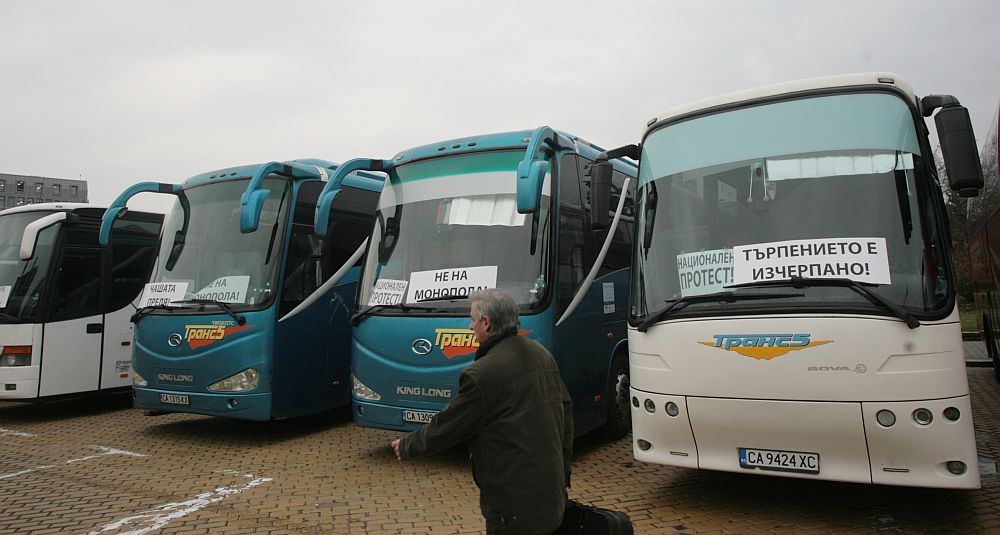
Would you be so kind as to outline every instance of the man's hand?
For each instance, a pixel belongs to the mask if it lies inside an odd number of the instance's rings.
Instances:
[[[396,439],[392,441],[391,441],[390,445],[393,450],[398,461],[401,461],[401,454],[399,446],[400,440],[401,439]]]

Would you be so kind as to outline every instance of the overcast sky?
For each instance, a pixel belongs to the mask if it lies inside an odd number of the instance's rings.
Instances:
[[[897,71],[919,94],[952,93],[969,109],[981,144],[1000,100],[1000,2],[994,0],[722,1],[565,2],[377,1],[32,1],[0,0],[0,172],[88,180],[91,202],[107,204],[127,186],[142,181],[180,182],[193,175],[234,165],[312,157],[340,162],[355,157],[387,158],[408,147],[474,134],[552,126],[608,148],[639,141],[647,120],[659,112],[698,99],[775,82],[860,71]]]

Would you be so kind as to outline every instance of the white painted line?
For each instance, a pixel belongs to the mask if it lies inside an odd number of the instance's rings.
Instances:
[[[44,465],[35,468],[22,470],[18,472],[14,472],[5,474],[0,474],[0,480],[9,478],[45,469],[53,468],[55,466],[48,465]]]
[[[229,487],[219,487],[213,491],[200,494],[192,499],[182,502],[164,504],[154,509],[115,521],[87,534],[96,535],[104,533],[115,532],[121,535],[140,535],[163,528],[172,520],[182,518],[203,508],[266,482],[271,482],[272,478],[255,477],[250,473],[243,476],[251,480],[244,485]],[[127,531],[118,531],[127,528]]]
[[[92,445],[91,447],[101,450],[101,453],[68,460],[63,463],[68,465],[77,462],[86,461],[105,456],[116,455],[122,455],[140,457],[145,457],[146,455],[119,449],[104,446]],[[8,479],[13,477],[47,469],[55,468],[55,465],[41,465],[41,466],[10,473],[0,474],[0,480]]]
[[[95,445],[90,446],[103,451],[101,453],[67,461],[66,464],[88,460],[89,460],[103,456],[112,455],[123,455],[139,457],[145,457],[146,455],[105,446]]]
[[[6,436],[29,437],[35,437],[36,435],[30,433],[22,432],[1,428],[0,429],[0,436]]]

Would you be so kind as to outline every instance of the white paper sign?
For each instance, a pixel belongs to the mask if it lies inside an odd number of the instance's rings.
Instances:
[[[718,249],[677,255],[677,269],[682,296],[700,295],[724,291],[724,287],[733,283],[733,249]]]
[[[13,286],[8,285],[4,286],[0,286],[0,308],[6,308],[7,304],[10,294],[12,287]]]
[[[179,301],[184,299],[188,286],[188,282],[159,282],[155,283],[147,283],[144,287],[138,306],[140,308],[152,306],[168,304],[173,301]]]
[[[368,302],[368,306],[381,305],[393,305],[402,302],[404,297],[408,282],[404,280],[382,279],[378,279],[375,284],[372,293]]]
[[[213,300],[228,303],[244,303],[250,279],[250,275],[242,275],[238,276],[226,276],[218,278],[197,292],[192,299],[200,299]]]
[[[407,303],[415,303],[425,299],[456,297],[466,297],[473,292],[496,287],[498,266],[478,266],[474,267],[453,268],[437,270],[414,272],[410,275]]]
[[[738,246],[734,248],[734,284],[775,280],[787,280],[794,276],[813,278],[844,278],[872,284],[891,284],[887,250],[885,238],[833,238],[829,239],[794,240]]]

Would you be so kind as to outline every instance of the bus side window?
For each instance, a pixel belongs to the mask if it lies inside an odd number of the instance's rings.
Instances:
[[[312,234],[313,216],[318,195],[324,184],[320,182],[308,182],[301,185],[296,205],[288,248],[280,310],[281,315],[289,312],[317,289],[345,263],[370,233],[375,205],[378,199],[378,193],[345,186],[332,205],[328,236],[324,238]]]
[[[52,288],[52,297],[50,301],[50,321],[62,321],[92,316],[99,314],[101,259],[100,251],[66,249]]]
[[[587,213],[585,199],[589,199],[590,188],[589,177],[581,177],[581,167],[590,163],[574,154],[570,154],[563,157],[560,163],[559,178],[559,232],[557,287],[557,314],[561,314],[567,307],[595,261],[596,256],[589,227],[589,214]]]
[[[160,221],[131,221],[126,218],[115,220],[112,236],[111,255],[111,280],[107,287],[108,295],[104,312],[112,312],[127,306],[138,297],[149,278],[156,258]]]
[[[342,192],[337,196],[331,208],[330,233],[331,240],[329,246],[333,271],[337,270],[355,253],[358,248],[370,234],[373,226],[375,209],[379,198],[379,192],[346,186],[342,186]],[[355,265],[362,266],[363,259],[359,258]]]
[[[614,271],[628,268],[631,263],[630,257],[633,238],[633,231],[635,204],[635,180],[630,180],[626,198],[621,217],[611,244],[597,275],[602,276]],[[625,179],[629,177],[616,171],[612,175],[612,189],[609,218],[612,218],[620,200]],[[599,249],[602,245],[606,235],[602,233],[594,236],[601,238],[600,243],[596,244]]]

